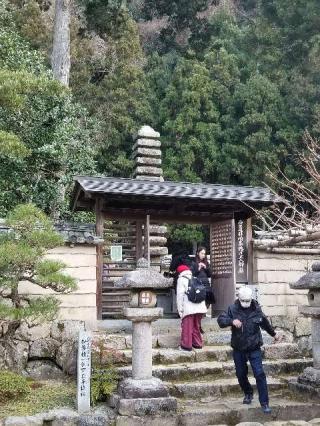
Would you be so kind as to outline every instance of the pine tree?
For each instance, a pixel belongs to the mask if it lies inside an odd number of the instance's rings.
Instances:
[[[66,265],[59,261],[49,260],[44,258],[46,251],[63,244],[63,238],[55,232],[52,223],[44,213],[32,204],[19,205],[8,214],[6,222],[10,230],[7,234],[0,235],[0,320],[11,320],[17,327],[22,320],[37,321],[53,319],[59,306],[59,302],[55,296],[46,296],[36,297],[21,293],[19,281],[26,281],[45,289],[51,289],[59,293],[70,292],[76,288],[75,279],[61,272]]]

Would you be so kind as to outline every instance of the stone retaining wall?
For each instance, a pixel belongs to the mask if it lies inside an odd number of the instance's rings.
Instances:
[[[307,297],[307,290],[294,290],[290,288],[290,283],[295,282],[308,271],[313,263],[319,259],[319,255],[313,254],[281,253],[277,253],[259,250],[254,250],[254,282],[258,289],[259,299],[264,311],[269,317],[274,325],[290,332],[293,336],[294,340],[299,342],[304,347],[311,347],[310,333],[311,334],[310,320],[301,316],[298,311],[298,306],[308,304]]]
[[[75,375],[76,369],[76,360],[78,336],[80,330],[85,330],[85,325],[83,321],[56,321],[34,326],[25,322],[20,325],[13,335],[6,334],[8,322],[4,321],[0,321],[0,369],[6,368],[26,374],[31,377],[44,379],[59,378],[63,378],[65,374]]]
[[[306,290],[294,290],[290,289],[290,283],[297,281],[302,276],[311,268],[312,263],[318,260],[319,256],[312,254],[277,253],[255,250],[254,253],[254,283],[258,286],[259,292],[259,300],[268,316],[292,316],[294,317],[298,315],[298,305],[307,304]]]

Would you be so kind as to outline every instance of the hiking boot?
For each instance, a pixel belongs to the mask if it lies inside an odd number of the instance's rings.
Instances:
[[[251,404],[253,398],[253,394],[245,394],[243,401],[243,404]]]
[[[272,410],[271,409],[269,406],[270,405],[264,404],[266,405],[262,405],[262,410],[264,414],[270,414]]]

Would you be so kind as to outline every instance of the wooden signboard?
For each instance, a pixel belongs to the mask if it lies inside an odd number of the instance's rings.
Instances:
[[[215,315],[221,313],[230,304],[234,301],[236,284],[235,279],[235,222],[233,218],[225,221],[216,222],[210,225],[210,248],[212,275],[212,286],[215,294],[216,302],[213,306],[213,312]]]
[[[120,245],[116,245],[118,246],[110,246],[110,255],[111,261],[120,262],[122,262],[123,258],[122,250],[122,246]]]
[[[252,261],[252,239],[251,218],[247,219],[232,219],[214,223],[210,227],[211,264],[212,268],[212,286],[214,290],[216,299],[216,303],[213,307],[213,312],[215,315],[220,313],[227,308],[228,305],[234,302],[236,294],[236,287],[243,284],[252,284]]]

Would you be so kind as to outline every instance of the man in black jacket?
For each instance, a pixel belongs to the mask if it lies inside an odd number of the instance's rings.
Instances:
[[[233,357],[239,384],[245,396],[243,402],[245,404],[251,404],[253,397],[253,390],[251,385],[248,380],[248,371],[247,360],[250,362],[256,382],[259,395],[259,401],[264,413],[270,413],[268,391],[266,377],[262,364],[262,355],[260,347],[262,346],[263,342],[260,328],[268,332],[277,341],[279,337],[262,311],[258,303],[252,299],[252,290],[248,287],[244,286],[239,289],[238,299],[234,304],[229,306],[227,311],[221,314],[218,318],[218,323],[221,328],[231,326],[232,334],[231,341],[231,345],[233,349]]]

